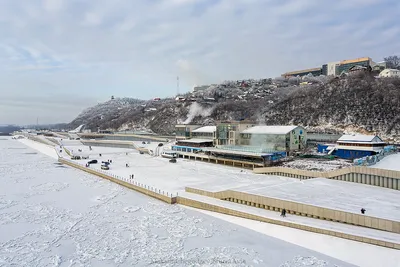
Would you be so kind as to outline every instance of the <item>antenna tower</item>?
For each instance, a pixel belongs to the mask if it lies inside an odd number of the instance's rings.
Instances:
[[[177,96],[179,96],[179,76],[177,76]]]

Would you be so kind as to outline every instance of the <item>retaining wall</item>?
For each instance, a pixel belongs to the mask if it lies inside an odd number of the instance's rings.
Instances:
[[[176,203],[191,207],[220,213],[235,216],[258,221],[275,224],[279,225],[298,229],[342,238],[356,241],[389,248],[400,249],[400,244],[395,243],[391,242],[387,242],[371,238],[354,235],[350,234],[342,233],[330,230],[322,229],[310,226],[293,223],[285,221],[276,220],[252,214],[231,209],[190,199],[180,196],[176,198]]]
[[[263,196],[229,190],[218,192],[210,192],[203,190],[187,187],[186,186],[185,191],[188,192],[215,198],[264,209],[276,211],[281,211],[282,209],[286,209],[287,213],[319,219],[333,221],[380,230],[396,233],[400,233],[400,222],[386,219],[378,218],[370,216],[342,211],[321,207],[290,201],[284,200]]]
[[[400,171],[387,170],[383,169],[354,166],[353,167],[345,168],[327,172],[323,172],[307,171],[303,170],[280,167],[258,168],[253,169],[253,173],[276,175],[289,177],[302,179],[319,178],[324,178],[337,180],[358,183],[382,187],[396,190],[400,190]]]
[[[136,146],[133,142],[134,141],[124,141],[96,140],[89,140],[91,141],[85,140],[80,140],[83,145],[90,146],[95,146],[112,147],[123,148],[134,149],[141,152],[148,154],[149,154],[149,150],[146,148],[141,148]]]
[[[129,138],[129,137],[137,139],[136,141],[152,141],[167,142],[168,138],[164,138],[159,136],[144,135],[130,134],[117,134],[119,133],[112,134],[92,133],[78,133],[78,135],[82,138],[92,139],[99,138],[104,138],[104,142],[106,140],[111,140],[122,141],[121,139],[125,138]],[[120,139],[114,139],[112,138],[117,137],[122,138]],[[110,138],[105,138],[103,137],[112,137]],[[126,140],[129,141],[135,141],[133,140]]]
[[[102,178],[106,179],[123,186],[149,196],[170,204],[172,204],[176,203],[176,197],[168,196],[165,195],[148,189],[144,187],[136,185],[118,178],[115,176],[110,174],[106,174],[92,169],[87,167],[85,167],[62,158],[59,158],[59,162],[81,170],[98,176]]]

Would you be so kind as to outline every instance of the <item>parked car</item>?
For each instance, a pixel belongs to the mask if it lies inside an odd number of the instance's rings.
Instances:
[[[177,162],[176,158],[172,158],[174,159],[170,159],[169,162],[172,163],[176,163]]]
[[[72,155],[71,160],[79,160],[82,158],[79,156],[73,156]]]
[[[103,170],[109,170],[110,169],[108,165],[102,165],[101,168]]]
[[[99,162],[95,159],[91,160],[87,163],[90,164],[96,164]]]
[[[163,146],[163,143],[159,143],[158,145],[159,147]]]

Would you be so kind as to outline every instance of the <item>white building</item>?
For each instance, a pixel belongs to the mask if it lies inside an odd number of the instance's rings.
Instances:
[[[215,136],[216,128],[216,126],[205,126],[198,128],[199,129],[192,130],[192,138],[195,139],[200,139],[213,140]]]
[[[379,77],[383,78],[386,77],[400,77],[400,70],[394,69],[386,69],[381,72],[380,71]]]
[[[276,151],[292,151],[302,149],[306,146],[307,135],[306,131],[303,127],[291,125],[292,126],[257,126],[251,127],[241,132],[241,145],[255,146]]]
[[[341,65],[340,64],[340,61],[335,61],[337,62],[331,62],[327,63],[327,74],[325,75],[330,76],[334,76],[338,75],[337,70],[337,66]]]

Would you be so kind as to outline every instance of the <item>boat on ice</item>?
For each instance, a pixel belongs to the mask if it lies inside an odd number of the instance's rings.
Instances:
[[[178,155],[177,154],[175,151],[163,151],[161,155],[162,157],[166,158],[173,159],[177,158]]]

